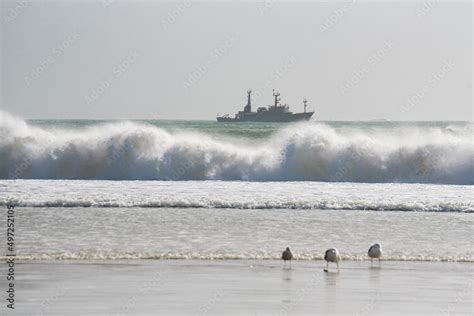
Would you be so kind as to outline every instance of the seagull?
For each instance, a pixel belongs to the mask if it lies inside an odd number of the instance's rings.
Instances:
[[[339,270],[339,266],[338,262],[339,262],[341,258],[339,252],[336,248],[331,248],[327,250],[326,250],[324,258],[327,262],[327,268],[324,270],[327,272],[329,264],[329,262],[334,262],[337,264],[338,272]]]
[[[371,259],[371,261],[372,263],[374,258],[379,259],[379,263],[383,253],[381,244],[377,243],[376,243],[370,247],[368,251],[368,255]]]
[[[286,267],[286,261],[290,261],[290,269],[291,267],[291,261],[293,257],[293,255],[289,247],[288,246],[284,252],[283,250],[282,257],[280,257],[284,260],[284,264]]]

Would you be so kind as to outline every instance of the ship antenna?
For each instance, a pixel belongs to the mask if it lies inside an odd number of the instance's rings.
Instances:
[[[277,107],[280,100],[279,98],[280,94],[279,92],[275,92],[275,89],[273,89],[273,95],[275,99],[274,103],[274,107]]]

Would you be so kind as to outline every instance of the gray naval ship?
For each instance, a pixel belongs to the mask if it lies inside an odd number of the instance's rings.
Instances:
[[[273,91],[274,100],[274,104],[267,107],[258,107],[257,112],[252,112],[251,103],[251,90],[247,90],[248,98],[247,104],[244,108],[244,110],[236,113],[234,119],[227,114],[222,116],[217,116],[217,122],[222,122],[291,122],[309,120],[315,112],[306,112],[307,104],[307,100],[303,100],[304,109],[304,113],[293,113],[289,110],[289,106],[286,104],[280,105],[280,93]]]

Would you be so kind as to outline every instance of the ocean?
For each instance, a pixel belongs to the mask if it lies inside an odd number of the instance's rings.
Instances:
[[[344,260],[366,260],[367,248],[374,242],[383,243],[385,261],[439,261],[474,262],[474,248],[472,241],[474,218],[473,122],[392,122],[386,121],[346,122],[314,121],[290,124],[270,123],[218,123],[213,121],[25,120],[0,112],[0,203],[16,205],[16,255],[21,260],[39,260],[198,259],[202,260],[223,259],[262,260],[279,258],[284,247],[291,246],[297,259],[322,260],[324,251],[330,247],[338,247]],[[7,219],[2,216],[0,223],[3,228]]]

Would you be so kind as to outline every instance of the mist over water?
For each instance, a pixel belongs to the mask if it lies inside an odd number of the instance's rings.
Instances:
[[[414,123],[380,122],[311,122],[292,124],[222,124],[198,121],[184,123],[179,121],[144,122],[118,121],[43,121],[28,122],[0,111],[0,179],[88,179],[129,180],[233,180],[256,181],[297,181],[407,183],[474,184],[473,160],[474,156],[473,138],[473,124],[469,122],[436,122]]]

